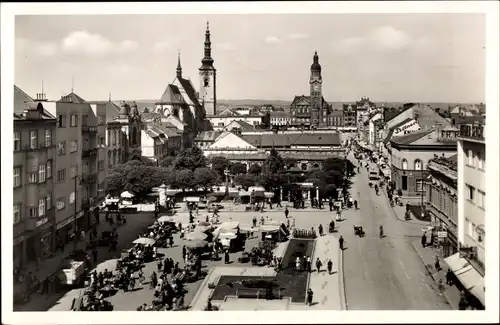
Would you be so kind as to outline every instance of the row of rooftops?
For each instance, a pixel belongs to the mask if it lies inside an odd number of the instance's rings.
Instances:
[[[440,157],[436,155],[433,156],[435,157],[431,159],[430,158],[429,163],[434,163],[445,167],[451,169],[449,170],[457,171],[458,161],[458,155],[456,154],[450,157]]]

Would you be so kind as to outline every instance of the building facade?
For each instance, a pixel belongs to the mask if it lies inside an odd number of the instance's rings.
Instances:
[[[460,125],[460,132],[458,140],[458,207],[458,237],[460,249],[472,251],[471,256],[472,265],[484,276],[485,254],[485,203],[486,179],[485,175],[486,163],[486,157],[484,131],[484,124],[480,123],[473,124],[464,124]]]
[[[448,135],[445,131],[439,130],[421,131],[391,139],[391,155],[390,159],[391,165],[391,180],[395,182],[396,188],[401,190],[403,195],[407,200],[422,203],[424,191],[425,191],[424,182],[429,172],[425,169],[430,159],[433,159],[435,155],[446,158],[456,154],[457,150],[456,139],[456,133]]]
[[[15,105],[25,107],[23,113],[14,113],[14,140],[13,193],[14,241],[13,245],[14,253],[14,267],[21,267],[26,263],[47,257],[54,251],[54,244],[56,219],[55,214],[56,207],[54,198],[55,192],[55,176],[54,172],[56,153],[55,145],[56,123],[56,118],[45,109],[42,103],[33,101],[30,97],[15,86]]]
[[[428,177],[426,181],[426,191],[425,209],[431,219],[431,225],[435,228],[436,232],[445,232],[446,236],[437,238],[439,246],[442,247],[442,256],[447,257],[454,254],[458,251],[458,200],[457,181],[458,177],[457,170],[457,154],[447,158],[443,158],[436,155],[433,159],[429,160],[427,167],[428,171]]]
[[[343,117],[344,127],[355,128],[357,127],[357,109],[355,105],[347,104],[343,104]]]

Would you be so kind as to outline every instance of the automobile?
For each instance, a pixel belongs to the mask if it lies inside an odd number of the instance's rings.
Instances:
[[[379,180],[380,178],[377,172],[373,171],[370,171],[369,176],[369,180]]]

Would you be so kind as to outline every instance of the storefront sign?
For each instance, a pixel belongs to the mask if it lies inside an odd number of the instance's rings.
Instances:
[[[75,219],[74,216],[71,217],[57,224],[56,229],[58,230],[64,227],[73,222],[74,222]],[[77,218],[79,218],[83,217],[84,213],[84,211],[81,211],[81,212],[77,214]]]
[[[413,121],[410,121],[406,124],[400,127],[396,128],[395,132],[393,132],[397,134],[404,131],[413,126],[418,125],[416,120],[411,120]]]
[[[448,232],[446,231],[438,231],[437,234],[438,238],[446,238],[448,236]]]
[[[48,222],[48,218],[44,218],[42,219],[37,221],[35,224],[37,228],[43,225]]]

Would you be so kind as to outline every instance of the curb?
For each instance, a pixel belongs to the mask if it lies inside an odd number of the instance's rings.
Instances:
[[[427,272],[431,277],[436,284],[438,283],[438,281],[430,269],[427,265],[424,259],[421,254],[418,250],[415,245],[415,242],[412,242],[412,246],[422,261],[424,265]],[[446,290],[443,293],[443,295],[447,301],[448,303],[452,308],[452,309],[456,310],[451,300],[447,297]]]
[[[215,269],[216,268],[212,268],[207,275],[198,288],[198,289],[195,295],[191,301],[188,305],[190,307],[191,311],[192,309],[195,304],[199,299],[203,290],[202,289],[206,287],[208,284],[210,278]]]
[[[339,278],[339,290],[340,296],[341,310],[348,310],[348,306],[347,301],[345,287],[345,280],[343,268],[344,256],[343,250],[340,250],[340,247],[338,247],[340,251],[339,258],[339,264],[338,268]]]

